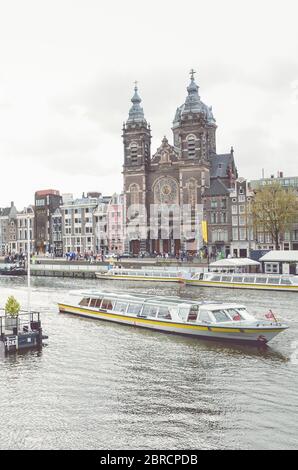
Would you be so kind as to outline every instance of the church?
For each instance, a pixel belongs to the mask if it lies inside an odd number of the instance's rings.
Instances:
[[[127,225],[133,225],[134,229],[126,233],[126,250],[136,254],[141,252],[178,254],[182,251],[195,251],[199,248],[193,240],[188,240],[170,228],[174,225],[175,214],[169,212],[169,229],[167,233],[159,227],[161,214],[152,214],[152,207],[180,207],[187,205],[193,209],[202,203],[204,210],[203,218],[208,221],[208,240],[212,241],[212,229],[217,229],[221,222],[212,220],[210,210],[212,199],[223,196],[228,202],[230,189],[234,186],[237,175],[233,150],[226,154],[216,154],[216,122],[211,108],[202,102],[199,92],[199,88],[194,77],[195,72],[191,70],[185,102],[177,108],[172,125],[173,139],[170,143],[165,136],[155,154],[151,154],[151,128],[145,117],[137,87],[135,86],[128,118],[123,126],[124,162],[123,168],[124,184],[125,217]],[[227,227],[226,240],[215,240],[224,245],[224,251],[229,253],[227,242],[229,238],[229,217],[227,216],[224,223]],[[154,237],[149,229],[152,220],[156,220],[157,228]],[[224,211],[229,209],[227,203]],[[200,226],[193,229],[200,230]]]

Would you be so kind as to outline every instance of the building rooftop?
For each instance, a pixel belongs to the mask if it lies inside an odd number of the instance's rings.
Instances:
[[[298,250],[272,250],[260,258],[260,261],[268,262],[272,261],[273,262],[297,262],[298,264]]]

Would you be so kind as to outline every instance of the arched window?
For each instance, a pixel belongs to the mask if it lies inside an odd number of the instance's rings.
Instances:
[[[131,201],[131,205],[135,205],[139,204],[139,186],[136,184],[132,184],[130,187]]]
[[[193,209],[197,203],[197,185],[195,180],[194,179],[190,179],[188,182],[187,186],[188,188],[188,204],[190,204]]]
[[[195,136],[193,135],[189,135],[187,138],[187,144],[188,158],[194,158],[195,156],[196,151],[195,144]]]

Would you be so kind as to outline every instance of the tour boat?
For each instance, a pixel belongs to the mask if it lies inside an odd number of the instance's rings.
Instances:
[[[195,273],[184,277],[184,281],[186,285],[208,287],[240,288],[251,289],[270,290],[279,291],[298,292],[298,276],[292,275],[261,274],[233,273],[214,273],[209,272],[207,273]]]
[[[170,333],[175,333],[194,336],[198,338],[247,342],[254,343],[266,343],[279,333],[288,328],[285,324],[276,319],[272,312],[266,315],[264,319],[258,319],[248,312],[244,305],[232,303],[221,303],[197,301],[173,297],[155,296],[135,293],[131,294],[114,293],[102,291],[98,292],[89,291],[81,294],[77,297],[77,301],[68,303],[58,303],[59,313],[71,314],[89,318],[103,320]]]
[[[106,272],[95,272],[96,278],[103,280],[119,280],[142,281],[147,281],[170,282],[183,282],[180,272],[163,269],[158,270],[150,269],[133,269],[117,268],[113,268]]]

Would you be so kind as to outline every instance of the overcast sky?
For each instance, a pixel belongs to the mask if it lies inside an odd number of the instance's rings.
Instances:
[[[97,190],[106,194],[122,190],[122,172],[123,154],[121,132],[122,124],[127,118],[135,80],[139,81],[139,90],[146,118],[151,124],[153,137],[152,148],[154,153],[164,135],[172,142],[171,127],[176,108],[184,102],[191,68],[197,70],[196,78],[202,100],[212,106],[217,123],[217,152],[227,152],[234,146],[239,175],[252,179],[261,177],[262,167],[267,177],[281,169],[287,175],[298,175],[298,9],[296,0],[271,1],[199,0],[170,1],[166,0],[133,0],[104,2],[99,0],[0,0],[0,207],[7,206],[13,199],[19,209],[33,202],[35,190],[50,188],[79,195],[83,192]]]

